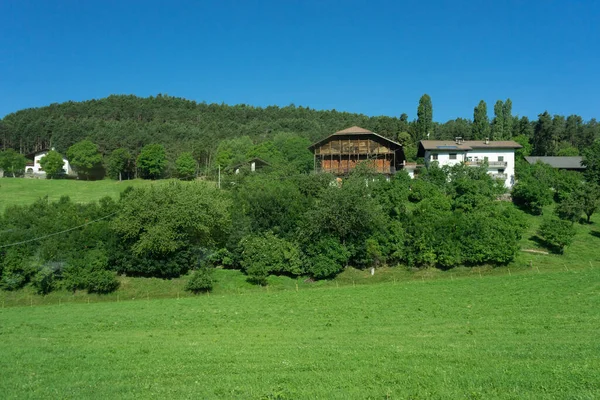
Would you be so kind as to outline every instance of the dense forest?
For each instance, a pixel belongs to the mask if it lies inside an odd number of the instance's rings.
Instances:
[[[244,105],[206,104],[164,95],[145,98],[121,95],[114,95],[103,99],[80,102],[68,102],[40,108],[22,110],[5,116],[0,122],[0,144],[4,150],[10,148],[24,154],[44,148],[54,147],[63,154],[74,144],[87,139],[98,145],[99,152],[106,156],[118,148],[127,149],[135,158],[144,145],[158,143],[165,147],[168,160],[172,163],[182,152],[190,152],[201,166],[214,166],[219,144],[223,141],[242,138],[255,145],[271,140],[279,133],[292,133],[302,137],[308,142],[316,141],[336,131],[355,125],[363,127],[404,144],[409,160],[416,156],[416,143],[422,139],[452,139],[457,136],[466,139],[513,139],[524,145],[524,152],[536,155],[578,155],[600,137],[600,124],[594,119],[585,122],[581,116],[552,115],[545,111],[540,113],[537,120],[512,115],[512,101],[497,101],[493,108],[493,117],[490,121],[486,103],[482,101],[474,107],[473,120],[460,118],[443,123],[433,122],[434,110],[431,97],[423,95],[418,104],[416,121],[409,121],[407,113],[400,113],[399,117],[379,116],[375,117],[332,110],[320,111],[305,107],[291,105],[285,107],[271,106],[263,108]]]

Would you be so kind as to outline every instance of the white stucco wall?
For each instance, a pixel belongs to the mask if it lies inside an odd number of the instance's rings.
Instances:
[[[447,150],[425,151],[425,162],[428,167],[435,160],[431,159],[433,154],[437,154],[439,166],[449,165],[451,166],[459,163],[468,161],[474,163],[477,161],[483,162],[486,158],[491,165],[488,166],[488,174],[495,175],[501,173],[506,174],[506,179],[503,180],[505,187],[511,188],[515,181],[515,172],[514,149],[475,149],[467,151],[453,150]],[[503,157],[503,161],[506,162],[506,166],[500,165],[494,165],[494,162],[499,162],[499,157]],[[457,154],[456,160],[450,160],[450,152]]]
[[[47,155],[48,151],[44,151],[36,154],[33,161],[33,166],[26,166],[26,172],[32,172],[36,175],[45,175],[46,173],[41,169],[40,161],[43,157]],[[63,168],[66,174],[74,174],[67,159],[63,157]]]

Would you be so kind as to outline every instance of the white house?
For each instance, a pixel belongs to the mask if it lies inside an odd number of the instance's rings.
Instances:
[[[425,165],[428,166],[433,162],[437,162],[439,166],[449,165],[450,166],[460,163],[464,163],[470,166],[480,166],[487,163],[488,168],[488,172],[493,178],[502,180],[507,188],[511,188],[515,181],[515,150],[521,148],[521,145],[513,141],[468,141],[461,138],[457,138],[453,141],[449,140],[422,140],[419,145],[417,156],[424,157]]]
[[[39,177],[47,175],[46,173],[42,168],[40,164],[40,160],[51,150],[48,149],[44,149],[39,151],[26,155],[27,158],[32,160],[27,163],[25,170],[26,174],[35,176]],[[67,175],[73,175],[73,170],[72,170],[68,160],[63,156],[63,169]]]

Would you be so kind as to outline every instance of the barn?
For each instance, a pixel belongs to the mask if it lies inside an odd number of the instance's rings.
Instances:
[[[355,126],[334,133],[308,147],[314,155],[314,172],[326,172],[338,175],[345,175],[354,169],[358,163],[369,162],[378,173],[391,175],[403,167],[405,159],[402,145],[366,129]]]

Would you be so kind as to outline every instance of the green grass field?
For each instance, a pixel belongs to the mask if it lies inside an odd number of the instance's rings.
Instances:
[[[379,268],[373,277],[366,271],[348,268],[334,280],[312,281],[271,276],[267,287],[250,285],[240,271],[217,269],[215,289],[210,295],[193,296],[184,290],[187,277],[169,280],[120,277],[121,288],[108,296],[57,291],[45,296],[34,295],[30,287],[14,292],[0,291],[0,398],[380,398],[533,398],[600,398],[600,261],[600,220],[595,214],[592,224],[576,224],[577,236],[564,255],[520,252],[510,266],[500,267],[455,268],[446,272],[437,269]],[[146,181],[115,182],[47,181],[0,179],[0,210],[9,203],[31,202],[52,188],[54,200],[65,194],[77,201],[91,201],[106,195],[116,196],[129,185],[151,184]],[[534,236],[542,218],[528,216],[529,227],[522,240],[522,249],[543,250]]]
[[[597,335],[600,324],[600,268],[593,267],[576,271],[534,272],[510,275],[410,281],[286,291],[203,296],[189,298],[7,308],[0,310],[0,368],[3,372],[0,387],[2,398],[389,398],[561,398],[590,399],[600,397],[600,342]]]
[[[152,181],[147,181],[139,179],[119,182],[112,180],[89,181],[77,180],[58,180],[36,179],[12,178],[2,178],[0,181],[0,214],[7,207],[13,205],[27,205],[44,196],[48,196],[49,201],[57,201],[62,196],[66,195],[76,202],[87,202],[96,201],[103,197],[108,196],[117,199],[120,193],[129,186],[138,186],[152,184]]]

